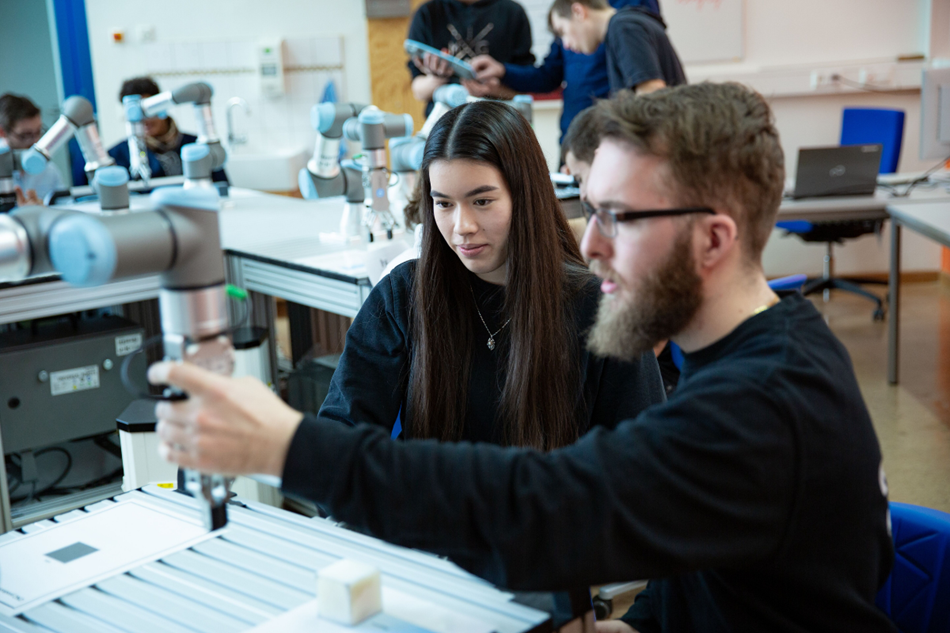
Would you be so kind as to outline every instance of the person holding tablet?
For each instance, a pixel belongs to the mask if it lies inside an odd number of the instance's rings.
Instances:
[[[412,19],[407,38],[425,44],[450,55],[468,61],[479,55],[489,54],[503,63],[534,64],[535,58],[531,52],[532,42],[530,24],[524,8],[513,0],[430,0],[417,9]],[[447,83],[459,83],[447,62],[432,55],[414,56],[407,62],[412,78],[412,91],[415,98],[426,103],[426,116],[431,112],[432,96],[436,88]],[[516,93],[501,88],[490,96],[509,99]]]
[[[562,100],[563,104],[560,124],[562,140],[575,116],[584,109],[594,105],[596,99],[607,98],[610,91],[606,60],[606,47],[602,44],[591,54],[580,53],[565,49],[560,38],[554,38],[548,53],[540,66],[500,63],[489,55],[483,55],[471,60],[477,75],[478,82],[463,82],[474,97],[496,92],[499,85],[523,93],[549,93],[563,86]],[[609,0],[610,7],[618,9],[628,6],[638,6],[656,15],[661,16],[658,0]]]

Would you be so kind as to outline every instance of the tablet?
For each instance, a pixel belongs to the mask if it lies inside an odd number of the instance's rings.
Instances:
[[[433,47],[414,40],[407,39],[404,43],[404,47],[407,53],[413,56],[422,57],[426,52],[448,62],[455,75],[462,79],[475,79],[475,74],[470,64],[457,57],[447,54]]]

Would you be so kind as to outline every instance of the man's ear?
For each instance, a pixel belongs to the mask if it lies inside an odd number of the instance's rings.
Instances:
[[[718,213],[714,215],[704,215],[696,224],[699,233],[700,249],[697,255],[698,262],[702,268],[712,268],[716,266],[737,249],[741,247],[739,240],[738,226],[732,217],[724,213]]]
[[[571,19],[583,20],[587,18],[589,12],[588,7],[580,3],[576,2],[571,5]]]

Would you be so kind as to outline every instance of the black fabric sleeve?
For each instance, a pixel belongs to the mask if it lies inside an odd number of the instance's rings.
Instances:
[[[639,633],[663,633],[660,624],[654,615],[652,610],[654,584],[648,583],[647,587],[642,590],[635,598],[634,602],[625,614],[619,618],[619,619],[635,629]]]
[[[603,426],[607,428],[614,428],[622,421],[636,418],[642,411],[651,406],[666,401],[665,392],[656,358],[651,351],[642,355],[637,361],[627,362],[611,359],[602,359],[598,361],[603,364],[598,391],[591,416],[591,426]]]
[[[518,11],[517,18],[513,20],[513,28],[510,35],[513,45],[510,59],[506,62],[517,65],[534,65],[536,60],[534,55],[531,50],[533,43],[530,22],[526,13],[521,5],[516,5]]]
[[[405,272],[398,267],[372,290],[347,332],[344,350],[330,383],[328,394],[318,414],[322,417],[351,425],[362,422],[378,425],[388,430],[392,429],[404,397],[409,364],[408,338],[406,319],[403,312],[403,301],[408,291]]]
[[[611,56],[623,79],[623,88],[633,89],[639,84],[656,79],[664,79],[657,51],[650,34],[644,27],[636,22],[628,20],[621,20],[611,29],[610,38],[610,48],[607,54]],[[611,85],[612,92],[621,89]]]
[[[761,561],[778,550],[790,515],[793,483],[797,471],[788,409],[758,387],[716,376],[691,386],[689,398],[675,398],[612,430],[596,428],[571,446],[547,453],[489,445],[424,441],[392,442],[386,434],[369,425],[345,426],[307,416],[297,430],[285,461],[283,490],[327,506],[334,516],[387,541],[449,556],[458,564],[496,584],[514,589],[555,590],[582,585],[673,575],[724,564],[736,565]]]
[[[564,58],[563,49],[560,39],[555,39],[552,43],[548,53],[541,66],[537,67],[530,65],[521,66],[509,63],[505,64],[506,71],[501,83],[519,92],[547,93],[555,90],[561,86],[564,80]]]

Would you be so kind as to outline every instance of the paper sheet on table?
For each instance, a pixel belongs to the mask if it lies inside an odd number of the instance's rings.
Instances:
[[[208,532],[199,520],[166,513],[131,498],[79,518],[0,544],[0,613],[12,616],[82,588],[218,536],[222,531]]]

